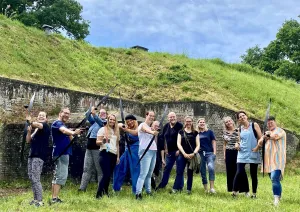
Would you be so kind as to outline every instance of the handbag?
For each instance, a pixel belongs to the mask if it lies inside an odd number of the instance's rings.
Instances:
[[[201,159],[199,153],[196,153],[192,159],[188,159],[189,165],[189,167],[188,168],[195,171],[196,173],[199,172]],[[189,140],[186,135],[185,130],[184,132],[184,137],[186,141],[189,145],[192,151],[194,151],[189,141]]]

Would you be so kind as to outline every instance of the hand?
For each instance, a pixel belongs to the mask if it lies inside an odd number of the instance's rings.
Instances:
[[[235,149],[239,151],[240,149],[240,144],[239,143],[235,143]]]
[[[258,152],[259,148],[258,144],[256,147],[252,149],[252,152]]]
[[[166,163],[164,159],[162,159],[162,166],[165,167],[166,165]]]
[[[93,105],[91,108],[91,114],[93,115],[97,114],[95,113],[97,112],[95,107]]]
[[[32,116],[28,115],[27,114],[26,119],[30,124],[32,119],[31,117]]]
[[[157,131],[152,131],[152,135],[157,136],[159,132]]]
[[[74,131],[74,135],[79,135],[81,133],[81,129],[77,129]]]
[[[191,159],[189,155],[185,153],[183,154],[186,159]]]
[[[179,154],[179,150],[177,150],[175,154],[175,156],[178,156]]]
[[[28,126],[27,129],[28,132],[31,132],[32,131],[32,127],[30,126]]]
[[[196,154],[192,153],[190,154],[188,154],[191,160],[195,155]]]
[[[118,156],[117,158],[116,164],[117,166],[120,162],[120,158]]]

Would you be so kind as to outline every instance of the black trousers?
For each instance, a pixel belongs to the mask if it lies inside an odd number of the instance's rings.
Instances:
[[[237,163],[237,171],[234,179],[233,188],[234,191],[239,191],[241,187],[245,185],[247,188],[248,186],[248,191],[244,191],[249,193],[249,187],[248,178],[247,181],[243,182],[243,178],[246,176],[247,176],[245,169],[245,167],[246,163]],[[255,193],[257,192],[257,188],[258,182],[257,174],[258,164],[255,164],[251,163],[250,166],[250,173],[252,181],[252,192]]]
[[[227,190],[228,192],[232,192],[233,190],[233,184],[237,169],[237,165],[236,160],[237,162],[237,157],[238,151],[236,150],[232,150],[226,149],[225,155],[226,157],[226,162],[225,160],[226,166],[227,184]],[[249,192],[248,180],[247,177],[246,173],[243,173],[241,177],[240,189],[239,187],[238,191],[241,193],[245,192]]]
[[[103,150],[99,153],[100,155],[99,163],[102,170],[102,179],[99,181],[97,193],[96,197],[100,197],[104,194],[108,195],[108,189],[111,177],[112,177],[114,169],[116,165],[117,157],[118,156],[114,154],[106,151],[107,150]]]

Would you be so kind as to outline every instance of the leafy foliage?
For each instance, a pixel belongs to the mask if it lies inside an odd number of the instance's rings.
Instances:
[[[256,67],[261,69],[269,73],[300,81],[300,74],[299,70],[300,58],[300,23],[295,20],[289,20],[284,22],[282,26],[279,30],[274,41],[271,41],[269,45],[265,48],[261,49],[257,46],[248,49],[245,54],[241,56],[243,63],[251,65],[252,67]]]
[[[72,37],[76,39],[84,39],[89,33],[89,22],[83,19],[81,15],[82,7],[78,1],[74,0],[38,0],[40,1],[32,0],[0,0],[1,12],[8,17],[12,17],[20,21],[26,25],[35,27],[40,28],[45,24],[52,26],[57,33],[61,30],[65,30],[68,36]]]

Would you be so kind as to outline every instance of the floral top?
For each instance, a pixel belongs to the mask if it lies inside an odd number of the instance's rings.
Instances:
[[[224,131],[223,134],[223,139],[225,140],[226,144],[226,149],[233,150],[235,150],[235,143],[238,142],[239,136],[237,127],[232,133],[227,131]]]

